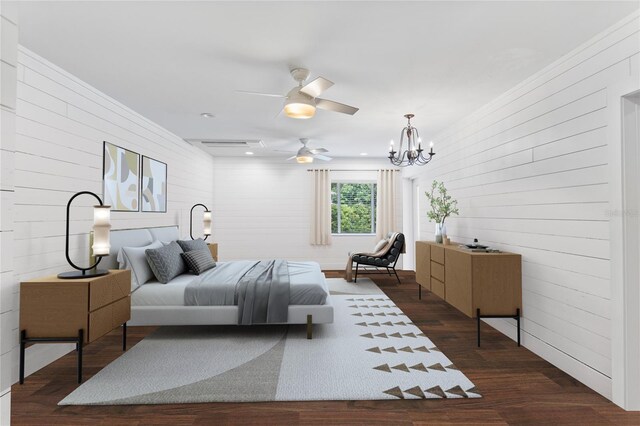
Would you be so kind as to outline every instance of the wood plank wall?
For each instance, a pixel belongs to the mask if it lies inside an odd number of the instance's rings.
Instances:
[[[196,203],[210,203],[213,198],[213,159],[178,137],[25,48],[20,46],[18,60],[16,138],[14,168],[15,196],[13,223],[15,238],[13,246],[13,262],[18,281],[56,273],[69,269],[64,254],[66,203],[76,191],[87,190],[102,195],[102,149],[104,140],[168,164],[168,213],[111,212],[112,229],[136,228],[151,226],[179,225],[184,237],[188,234],[190,207]],[[91,197],[80,197],[74,201],[71,225],[71,257],[86,265],[88,255],[88,236],[92,223],[91,207],[96,201]],[[66,351],[67,345],[59,346],[59,350],[47,348],[54,345],[37,345],[29,349],[27,357],[28,372],[47,364]],[[17,320],[13,326],[13,342],[17,343]]]
[[[607,89],[617,82],[639,76],[640,24],[636,13],[564,57],[436,137],[437,156],[431,164],[419,170],[409,170],[404,177],[417,177],[420,185],[420,221],[421,239],[433,239],[433,225],[426,220],[427,205],[423,193],[434,179],[444,181],[451,194],[459,200],[460,216],[449,220],[447,226],[450,237],[455,241],[470,242],[475,238],[494,247],[523,254],[523,301],[525,345],[607,397],[611,396],[611,344],[609,214],[609,143],[607,136]],[[513,325],[504,319],[489,322],[509,335],[515,334]]]
[[[10,410],[13,358],[12,360],[13,349],[16,343],[12,338],[12,329],[17,317],[14,311],[14,292],[17,281],[12,254],[14,244],[13,205],[15,197],[14,177],[16,103],[16,87],[18,36],[18,20],[17,5],[4,2],[0,6],[0,37],[1,41],[0,54],[0,424],[10,424]]]

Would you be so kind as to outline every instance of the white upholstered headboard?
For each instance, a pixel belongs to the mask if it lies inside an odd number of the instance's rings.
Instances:
[[[138,247],[147,245],[155,240],[166,241],[164,242],[173,241],[179,239],[179,235],[178,226],[169,226],[146,228],[115,230],[110,232],[110,242],[111,246],[109,256],[104,256],[99,265],[100,269],[118,269],[117,254],[122,247]]]

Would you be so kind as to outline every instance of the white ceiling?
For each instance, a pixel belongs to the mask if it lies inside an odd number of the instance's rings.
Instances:
[[[256,155],[268,155],[272,149],[298,150],[298,137],[311,137],[310,146],[326,146],[332,156],[351,157],[366,151],[370,156],[385,156],[390,138],[397,139],[408,111],[417,115],[413,121],[425,141],[452,123],[470,113],[635,10],[639,2],[592,1],[588,2],[243,2],[146,2],[20,2],[20,43],[185,139],[262,139],[267,147],[256,151]],[[320,74],[336,83],[322,97],[360,107],[355,117],[319,110],[312,120],[295,120],[276,115],[283,104],[281,99],[241,95],[235,89],[284,94],[296,84],[289,75],[289,67],[309,67],[312,79]],[[214,113],[213,120],[200,117],[201,111]],[[244,155],[244,149],[224,153]]]

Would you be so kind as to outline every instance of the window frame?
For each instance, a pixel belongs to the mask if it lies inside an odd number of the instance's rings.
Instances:
[[[330,187],[332,187],[334,183],[337,185],[336,209],[337,217],[337,228],[338,232],[334,233],[331,225],[332,230],[331,235],[334,236],[369,236],[376,235],[377,221],[377,181],[368,179],[338,179],[336,180],[332,180]],[[371,228],[371,232],[365,233],[345,233],[341,232],[341,216],[340,205],[341,207],[340,186],[343,184],[364,184],[371,185],[371,220],[372,224]]]

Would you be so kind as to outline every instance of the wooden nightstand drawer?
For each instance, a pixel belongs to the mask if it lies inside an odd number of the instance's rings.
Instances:
[[[215,262],[216,261],[217,263],[218,259],[218,243],[208,243],[208,247]]]
[[[431,260],[438,263],[442,264],[446,263],[445,262],[444,248],[440,246],[436,245],[431,245]]]
[[[89,293],[90,297],[89,310],[94,311],[113,302],[129,295],[130,293],[130,271],[126,270],[96,278],[89,282]]]
[[[91,342],[108,333],[113,329],[113,305],[107,305],[89,314],[89,331],[85,338],[85,342]]]
[[[89,311],[94,311],[111,303],[112,301],[112,280],[109,276],[105,276],[90,282],[88,287],[89,291]]]
[[[431,261],[431,266],[430,264],[431,272],[431,277],[433,277],[443,282],[445,281],[445,269],[444,265]]]
[[[112,329],[117,327],[130,320],[131,309],[130,305],[131,301],[130,296],[128,296],[113,303],[113,312]]]
[[[129,296],[131,292],[131,271],[127,270],[126,273],[112,275],[112,300],[116,301],[125,297]]]
[[[130,319],[130,295],[113,303],[103,307],[89,314],[89,331],[86,342],[91,342],[108,333],[112,330],[120,326]]]
[[[32,335],[40,337],[73,336],[77,335],[79,329],[87,328],[88,290],[83,286],[78,286],[73,283],[57,283],[53,285],[43,282],[26,282],[21,284],[20,303],[20,330],[26,329]]]

